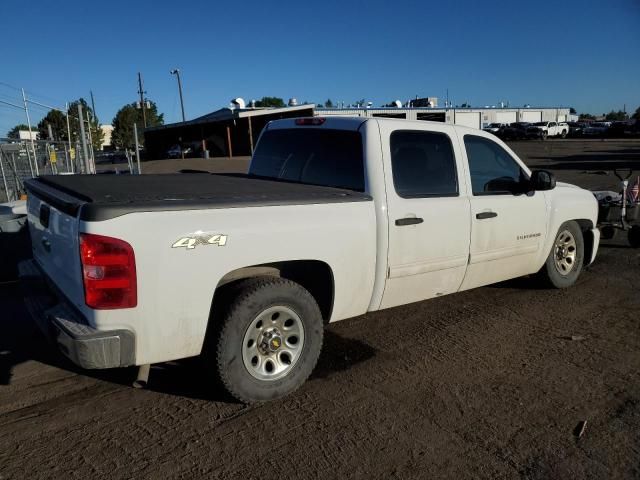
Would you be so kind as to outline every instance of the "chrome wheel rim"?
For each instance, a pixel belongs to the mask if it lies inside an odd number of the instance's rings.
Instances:
[[[561,275],[566,276],[574,269],[576,261],[576,255],[577,251],[575,238],[571,232],[566,229],[558,234],[554,247],[554,260],[556,269]]]
[[[274,381],[286,376],[294,367],[301,355],[304,345],[304,327],[300,318],[292,309],[284,306],[275,306],[267,309],[258,314],[248,327],[243,337],[242,352],[243,363],[247,370],[254,378],[265,381]]]

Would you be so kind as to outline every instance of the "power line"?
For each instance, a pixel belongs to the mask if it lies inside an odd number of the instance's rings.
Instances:
[[[14,89],[18,91],[20,91],[20,88],[17,87],[6,83],[4,82],[0,82],[0,85],[3,85],[10,88]]]

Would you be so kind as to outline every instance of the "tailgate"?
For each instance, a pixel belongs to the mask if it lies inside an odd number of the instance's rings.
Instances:
[[[84,305],[84,289],[82,281],[79,250],[78,221],[77,217],[69,213],[65,213],[32,193],[30,193],[27,202],[29,227],[32,240],[33,255],[38,264],[61,292],[74,304],[80,306]]]

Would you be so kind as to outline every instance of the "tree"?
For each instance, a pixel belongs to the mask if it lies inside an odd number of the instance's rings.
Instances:
[[[635,112],[632,116],[631,118],[635,119],[638,122],[640,122],[640,107],[638,107]]]
[[[267,107],[281,108],[286,106],[286,105],[283,99],[278,97],[262,97],[261,100],[256,101],[256,107],[266,108]]]
[[[68,139],[66,117],[64,113],[58,110],[50,110],[47,114],[38,124],[37,127],[40,139],[49,139],[48,125],[51,125],[51,128],[53,136],[53,140],[62,140],[67,141]]]
[[[328,98],[324,104],[324,107],[327,108],[332,108],[335,106],[330,98],[329,99]]]
[[[607,121],[623,121],[627,119],[627,117],[626,113],[621,110],[620,110],[616,112],[612,110],[604,116]]]
[[[27,130],[28,132],[29,128],[28,125],[24,124],[19,124],[15,126],[12,129],[7,132],[7,137],[13,139],[18,139],[19,137],[19,133],[17,133],[21,130]]]
[[[570,114],[574,114],[573,115],[577,114],[577,111],[574,109],[576,108],[570,107]]]
[[[114,129],[112,133],[112,143],[119,148],[135,148],[134,128],[134,124],[137,125],[140,145],[144,145],[144,128],[142,110],[137,108],[137,103],[132,103],[124,106],[117,112],[112,122]],[[149,100],[150,108],[145,109],[147,127],[152,127],[164,124],[164,114],[158,114],[157,105],[153,102]]]
[[[81,133],[80,124],[78,116],[78,104],[82,105],[83,117],[85,125],[85,134],[91,134],[92,144],[94,149],[100,149],[104,138],[104,134],[99,126],[98,120],[94,114],[93,111],[84,98],[81,98],[70,103],[68,109],[69,119],[72,141],[77,142],[81,141]]]
[[[579,119],[580,121],[585,120],[595,120],[595,116],[591,114],[585,113],[583,113],[579,115]]]

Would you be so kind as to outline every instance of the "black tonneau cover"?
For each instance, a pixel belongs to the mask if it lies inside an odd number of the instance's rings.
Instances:
[[[44,176],[24,182],[27,190],[68,214],[75,216],[79,213],[81,220],[90,221],[106,220],[130,213],[144,211],[178,210],[309,204],[367,201],[372,199],[366,194],[349,190],[266,179],[247,175],[234,175],[194,173],[190,174],[110,175],[68,175]]]

